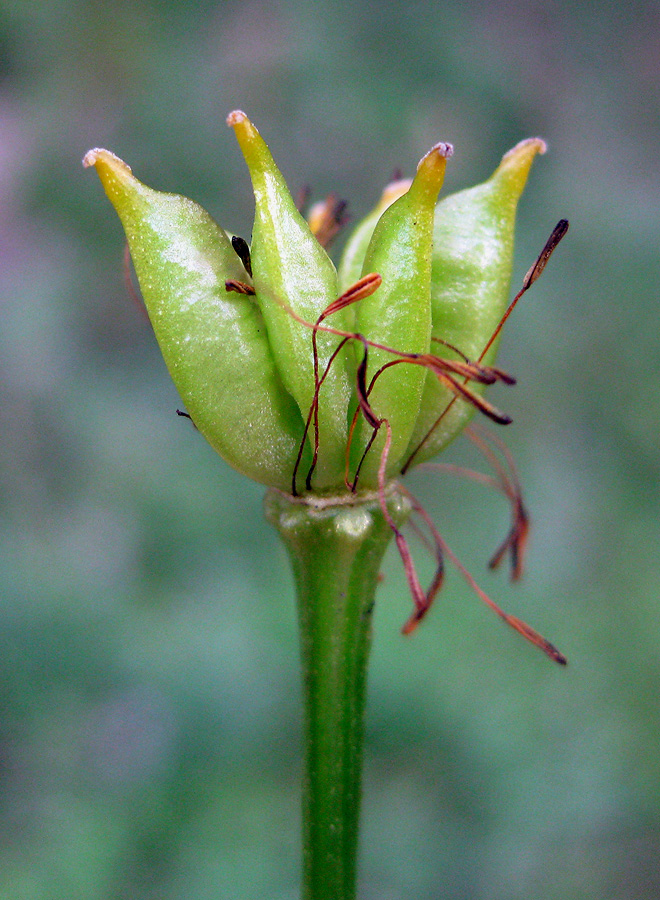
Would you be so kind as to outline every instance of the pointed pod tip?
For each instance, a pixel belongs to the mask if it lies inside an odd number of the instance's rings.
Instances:
[[[422,158],[418,164],[412,190],[420,190],[426,194],[433,195],[433,203],[437,198],[437,194],[442,186],[447,160],[453,155],[453,145],[441,142],[433,146]]]
[[[521,141],[508,151],[503,157],[499,165],[493,174],[492,179],[500,184],[506,190],[512,190],[514,197],[518,197],[524,188],[533,161],[536,156],[545,154],[547,150],[547,143],[541,137],[532,137]]]
[[[95,166],[100,163],[113,170],[122,170],[131,175],[131,169],[126,163],[113,153],[103,148],[93,148],[88,151],[83,158],[82,163],[83,167],[87,168]]]
[[[499,168],[495,171],[500,172],[507,170],[518,170],[522,168],[528,168],[536,155],[544,155],[547,151],[547,144],[541,137],[532,137],[521,141],[503,155]]]
[[[234,127],[239,124],[244,122],[249,121],[247,116],[242,110],[238,109],[229,113],[226,119],[226,124],[230,127]]]
[[[439,142],[432,147],[422,158],[418,164],[417,169],[418,173],[425,168],[429,169],[435,167],[439,164],[443,171],[447,160],[453,155],[454,150],[453,145],[443,142]]]
[[[435,154],[440,156],[446,159],[450,158],[454,152],[454,148],[452,144],[444,142],[438,142],[429,152],[429,154]]]
[[[255,166],[263,166],[264,160],[269,158],[270,154],[258,130],[242,110],[233,110],[227,117],[226,121],[228,126],[234,129],[234,133],[240,147],[252,174]]]
[[[542,155],[547,152],[547,143],[541,137],[533,137],[522,140],[518,143],[505,154],[502,160],[503,163],[510,159],[520,159],[529,156],[533,157],[537,154]]]
[[[241,110],[233,110],[227,117],[226,121],[228,126],[234,129],[234,132],[240,145],[243,146],[243,142],[253,142],[260,139],[259,132],[245,113]]]
[[[93,148],[88,151],[85,155],[82,160],[82,164],[84,168],[87,168],[95,165],[100,153],[102,152],[101,148]]]

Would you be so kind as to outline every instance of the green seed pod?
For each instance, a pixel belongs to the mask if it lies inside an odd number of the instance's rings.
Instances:
[[[253,275],[257,301],[263,313],[273,354],[284,385],[296,400],[303,418],[307,416],[314,400],[315,384],[311,346],[312,330],[291,317],[290,311],[312,325],[339,294],[336,270],[326,252],[313,235],[306,220],[297,209],[284,180],[259,132],[241,111],[234,111],[226,121],[233,128],[249,169],[255,197],[255,219],[251,249]],[[346,353],[342,352],[333,364],[320,392],[318,412],[320,442],[318,460],[314,476],[314,488],[321,489],[341,484],[344,472],[348,409],[351,393],[351,383],[347,372]],[[320,331],[317,336],[319,370],[322,374],[340,338]],[[332,325],[338,328],[346,327],[346,316],[342,310],[332,317]],[[313,446],[314,434],[310,429],[309,440]]]
[[[107,150],[94,149],[85,156],[84,166],[94,166],[123,224],[144,300],[168,369],[195,425],[222,457],[237,470],[266,485],[288,490],[303,427],[299,409],[283,386],[273,361],[262,316],[253,298],[226,291],[225,280],[250,281],[227,236],[200,206],[181,196],[154,191],[136,180],[127,165]]]
[[[482,361],[481,355],[508,305],[513,253],[516,211],[534,156],[546,151],[542,139],[533,138],[521,142],[506,154],[491,178],[482,184],[447,197],[438,203],[435,215],[431,292],[432,302],[433,336],[452,345],[474,361],[492,362],[496,352],[496,340]],[[474,413],[474,407],[462,400],[454,400],[454,395],[429,371],[426,375],[423,399],[406,456],[414,455],[415,464],[433,457],[460,432]],[[434,343],[432,352],[450,358],[459,358],[457,354],[441,344]],[[430,436],[426,437],[440,416],[441,420]],[[473,391],[481,390],[472,384]]]
[[[387,208],[378,221],[364,259],[363,273],[376,272],[382,276],[382,285],[374,294],[361,301],[356,312],[356,329],[369,339],[402,352],[424,354],[429,352],[431,333],[431,257],[435,203],[443,182],[446,162],[452,151],[451,145],[438,144],[421,159],[410,189]],[[408,445],[419,410],[426,372],[422,367],[405,363],[391,367],[378,377],[368,401],[377,416],[388,419],[392,432],[387,471],[392,474],[400,470],[402,456]],[[378,438],[365,460],[360,476],[361,484],[376,484],[381,451],[385,438],[384,432]],[[381,366],[392,361],[394,357],[387,351],[370,348],[367,382]],[[356,441],[357,449],[363,449],[372,432],[365,422],[361,441]]]
[[[410,188],[413,179],[399,179],[388,184],[385,188],[377,205],[356,227],[346,243],[338,269],[339,286],[341,293],[358,281],[361,276],[367,250],[376,226],[383,213]]]

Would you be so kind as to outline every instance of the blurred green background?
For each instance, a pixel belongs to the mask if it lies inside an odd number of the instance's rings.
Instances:
[[[398,558],[389,555],[378,601],[368,714],[360,900],[524,900],[635,900],[660,896],[660,503],[659,177],[660,9],[657,3],[518,2],[192,2],[45,0],[0,4],[0,421],[2,576],[0,595],[0,897],[4,900],[292,900],[298,896],[300,728],[297,644],[292,588],[283,551],[262,518],[261,489],[236,476],[175,413],[178,401],[147,325],[126,294],[122,278],[123,234],[95,176],[79,166],[83,152],[96,144],[114,149],[150,186],[189,194],[232,230],[249,237],[252,203],[247,172],[223,117],[238,105],[259,124],[293,189],[309,183],[318,198],[336,189],[358,220],[372,205],[395,168],[408,172],[437,139],[456,144],[446,183],[451,191],[486,178],[507,148],[528,135],[544,135],[550,152],[536,163],[520,209],[515,285],[560,217],[571,219],[571,233],[507,326],[501,362],[519,377],[518,388],[489,395],[516,418],[505,434],[518,462],[534,524],[527,577],[519,587],[485,572],[485,562],[508,526],[502,499],[445,477],[414,476],[449,542],[497,600],[538,627],[569,655],[569,669],[560,670],[501,625],[453,573],[423,627],[409,640],[399,634],[410,605]],[[467,442],[456,442],[447,459],[472,459]]]

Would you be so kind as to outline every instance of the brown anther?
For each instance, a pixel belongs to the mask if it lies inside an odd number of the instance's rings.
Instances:
[[[525,622],[514,616],[500,611],[500,615],[506,623],[531,643],[536,646],[557,663],[565,667],[568,661],[564,654],[549,641]]]
[[[524,277],[522,286],[509,305],[479,356],[477,363],[481,363],[499,335],[505,323],[520,299],[542,273],[552,253],[568,230],[569,224],[567,220],[563,219],[558,222],[540,254],[535,262]],[[455,396],[451,399],[422,439],[409,456],[402,468],[403,475],[412,464],[417,454],[425,445],[456,401],[458,395],[455,391]],[[493,369],[504,383],[511,384],[515,383],[515,379],[498,369]]]
[[[233,279],[225,280],[225,287],[228,292],[235,292],[244,295],[252,296],[256,294],[254,287],[244,282]]]
[[[231,243],[234,250],[241,261],[248,275],[252,278],[252,270],[250,248],[247,242],[241,237],[234,235],[231,239]]]
[[[512,423],[512,418],[498,409],[478,394],[473,391],[463,382],[458,381],[442,371],[435,369],[435,376],[457,396],[467,401],[483,414],[498,424],[507,425]]]
[[[523,280],[523,290],[527,290],[541,275],[551,256],[554,251],[567,232],[569,227],[569,222],[563,219],[558,222],[536,261],[528,271]]]
[[[346,202],[337,198],[334,194],[330,194],[325,200],[314,205],[310,211],[308,218],[310,229],[323,248],[328,248],[340,230],[348,220],[346,213]]]
[[[496,376],[497,380],[501,381],[505,384],[510,386],[516,384],[517,382],[516,378],[503,370],[497,367],[487,367],[489,371],[493,373]]]
[[[317,324],[334,313],[373,294],[382,283],[382,279],[380,275],[376,273],[369,273],[363,277],[349,288],[326,308],[319,318]]]
[[[190,414],[180,409],[176,409],[177,416],[186,418],[191,422],[196,431],[198,430],[196,425]]]

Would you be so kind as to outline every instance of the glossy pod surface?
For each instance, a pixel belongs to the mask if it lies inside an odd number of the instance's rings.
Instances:
[[[298,408],[284,388],[272,357],[262,315],[252,298],[225,290],[226,279],[250,280],[225,233],[201,207],[184,197],[152,190],[135,179],[127,165],[106,150],[92,150],[85,157],[86,165],[94,165],[123,225],[147,310],[170,374],[195,425],[227,462],[254,480],[274,487],[289,488],[286,473],[293,468],[303,423]]]
[[[431,258],[433,242],[434,210],[438,194],[443,182],[446,163],[452,152],[450,145],[438,144],[420,161],[416,175],[409,189],[385,210],[376,225],[365,255],[362,273],[377,272],[383,277],[383,284],[377,292],[360,303],[356,313],[356,329],[377,343],[408,353],[427,354],[430,348],[432,322],[431,313]],[[388,475],[398,472],[419,412],[426,372],[419,366],[402,363],[391,367],[378,378],[369,399],[375,414],[388,420],[392,433],[388,461]],[[368,486],[376,485],[382,445],[385,438],[383,433],[373,446],[361,471],[361,480]],[[392,361],[392,354],[374,347],[369,354],[368,380],[384,365]],[[365,444],[369,437],[369,428],[365,422],[362,438]]]
[[[431,285],[433,336],[451,344],[472,360],[493,363],[496,354],[497,342],[490,348],[485,360],[480,357],[508,304],[513,257],[516,211],[534,156],[545,151],[545,143],[536,137],[520,143],[505,155],[496,171],[485,183],[449,196],[438,203],[435,213]],[[427,375],[421,408],[408,450],[411,454],[452,400],[452,395],[429,371]],[[474,413],[474,408],[461,400],[457,400],[414,459],[418,463],[435,455],[461,431]],[[434,351],[451,358],[458,355],[439,343]]]
[[[309,474],[309,490],[322,493],[343,492],[374,430],[363,410],[352,438],[348,429],[363,392],[382,367],[367,395],[373,421],[387,421],[391,433],[386,478],[435,454],[463,429],[474,407],[456,396],[437,373],[409,360],[387,366],[407,353],[478,362],[508,302],[516,207],[534,157],[545,148],[540,139],[525,140],[508,153],[486,183],[436,202],[450,148],[439,143],[421,159],[415,178],[390,184],[379,203],[348,238],[337,276],[335,267],[293,201],[284,180],[259,132],[240,110],[228,117],[247,163],[255,198],[255,221],[248,263],[240,258],[226,234],[199,205],[183,197],[152,190],[134,178],[129,167],[107,150],[90,150],[84,163],[95,167],[122,221],[145,303],[168,368],[196,427],[231,465],[255,480],[288,492],[294,470]],[[382,428],[361,464],[360,489],[377,487],[386,430]],[[372,273],[381,276],[380,286],[351,305],[336,304],[326,319],[325,312],[360,276]],[[362,389],[358,374],[365,347],[358,333],[368,341],[368,368]],[[326,367],[343,337],[346,343],[326,373]],[[241,283],[244,294],[228,291],[226,282]],[[496,341],[483,362],[492,363]],[[319,457],[310,470],[313,452]]]
[[[311,347],[312,330],[291,317],[290,310],[312,325],[339,294],[337,274],[334,265],[311,231],[307,222],[298,210],[282,176],[260,134],[242,112],[234,111],[227,121],[233,127],[250,172],[255,198],[255,216],[251,249],[254,283],[258,302],[267,324],[273,354],[285,385],[298,404],[302,418],[306,417],[314,398],[315,385]],[[319,426],[323,439],[319,445],[319,457],[315,473],[315,486],[324,488],[340,483],[344,469],[344,449],[347,438],[347,419],[351,388],[344,353],[334,363],[323,385],[323,393],[319,405]],[[340,340],[336,336],[320,332],[317,336],[319,366],[323,370]],[[333,317],[333,324],[340,328],[346,324],[344,316],[340,313]]]

